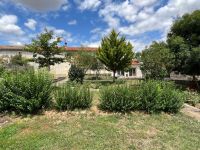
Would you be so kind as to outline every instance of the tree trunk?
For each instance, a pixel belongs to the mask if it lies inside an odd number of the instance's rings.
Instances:
[[[193,76],[193,80],[195,87],[193,87],[197,90],[199,90],[200,88],[198,82],[198,80],[194,74]]]
[[[47,69],[50,73],[50,65],[49,66],[48,64]]]
[[[115,75],[116,71],[113,71],[113,84],[115,81]]]

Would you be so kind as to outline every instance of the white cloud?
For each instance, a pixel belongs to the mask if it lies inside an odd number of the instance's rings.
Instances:
[[[101,30],[101,28],[95,28],[90,31],[90,32],[95,34],[100,32]]]
[[[12,45],[23,46],[24,44],[22,42],[16,41],[9,41],[9,44]]]
[[[141,7],[148,6],[153,4],[158,0],[132,0],[132,2],[136,5]]]
[[[142,34],[142,33],[150,31],[159,31],[163,32],[166,36],[166,34],[169,30],[172,24],[175,17],[183,15],[185,13],[191,12],[197,9],[200,9],[200,1],[198,0],[184,0],[186,1],[178,0],[170,0],[168,4],[160,8],[155,12],[152,14],[151,12],[149,16],[148,13],[143,16],[144,20],[139,14],[139,16],[141,20],[129,26],[120,27],[120,31],[128,35]]]
[[[3,15],[5,16],[1,16],[0,19],[0,33],[4,34],[5,32],[5,34],[20,35],[24,34],[24,33],[18,25],[16,24],[18,20],[17,16],[13,15]]]
[[[73,40],[72,36],[70,35],[72,34],[62,29],[58,29],[54,27],[50,26],[49,26],[45,28],[49,29],[47,30],[52,30],[54,33],[56,37],[55,38],[59,37],[63,38],[63,41],[72,42]]]
[[[33,19],[28,19],[26,23],[24,23],[25,26],[32,30],[35,30],[36,28],[37,22]]]
[[[67,11],[70,7],[70,5],[69,4],[65,4],[64,6],[63,4],[62,10]]]
[[[76,20],[72,20],[68,22],[68,25],[76,25],[77,23],[77,21]]]
[[[99,47],[100,45],[100,41],[91,42],[87,41],[85,43],[84,41],[81,45],[83,46],[90,47]]]
[[[81,10],[94,10],[100,6],[102,2],[100,1],[102,0],[75,0],[75,1],[79,6],[77,7]]]
[[[63,6],[67,7],[65,6],[68,4],[68,0],[13,0],[14,3],[21,5],[24,7],[29,8],[33,10],[41,12],[50,11],[54,11],[59,9]]]
[[[165,40],[168,32],[175,18],[181,16],[186,13],[189,13],[195,10],[200,9],[200,0],[170,0],[165,6],[161,5],[161,1],[157,0],[128,0],[121,2],[115,2],[111,1],[107,2],[105,6],[99,10],[99,15],[103,21],[107,22],[108,28],[104,30],[104,33],[107,33],[111,28],[115,28],[123,34],[127,35],[131,38],[133,43],[136,45],[136,49],[140,49],[145,47],[145,44],[150,44],[150,42],[147,43],[136,40],[135,39],[145,33],[154,31],[158,31],[161,35],[161,40]],[[159,10],[154,8],[160,6]]]

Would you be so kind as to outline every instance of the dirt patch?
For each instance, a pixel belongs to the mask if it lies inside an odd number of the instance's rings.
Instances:
[[[199,109],[200,109],[200,103],[198,103],[198,105],[197,103],[195,107]]]
[[[191,117],[199,121],[200,121],[200,109],[197,108],[189,105],[188,104],[184,104],[184,108],[180,111],[186,115]]]
[[[2,127],[2,126],[7,124],[7,123],[11,122],[10,118],[6,116],[0,115],[0,127]]]
[[[150,139],[151,138],[155,137],[157,135],[158,131],[156,128],[151,127],[149,130],[148,128],[147,135]]]

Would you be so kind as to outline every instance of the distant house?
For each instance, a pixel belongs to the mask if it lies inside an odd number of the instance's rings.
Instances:
[[[10,57],[15,55],[21,53],[23,57],[29,58],[33,58],[33,54],[30,52],[24,51],[24,47],[22,46],[0,46],[0,57],[5,57],[10,58]],[[138,60],[134,59],[132,62],[132,64],[131,68],[127,71],[117,71],[116,76],[119,78],[143,78],[142,73],[140,69],[140,63]],[[55,78],[62,77],[66,77],[68,76],[68,72],[71,65],[69,62],[65,62],[63,63],[57,64],[53,66],[51,66],[51,73],[54,74]],[[95,53],[97,50],[97,48],[87,47],[65,47],[65,49],[68,54],[78,52],[80,51],[93,52]],[[112,72],[109,71],[105,69],[101,69],[99,73],[102,74],[112,75]],[[31,62],[30,65],[31,65],[36,69],[38,68],[38,64]],[[87,74],[96,74],[96,72],[88,69]]]

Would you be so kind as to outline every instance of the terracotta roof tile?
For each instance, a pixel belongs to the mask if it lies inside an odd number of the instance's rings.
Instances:
[[[65,50],[68,51],[82,51],[80,50],[89,51],[95,51],[93,52],[97,51],[98,48],[90,47],[65,47]],[[24,46],[5,46],[1,45],[3,46],[0,45],[0,49],[1,51],[4,50],[23,50]]]

